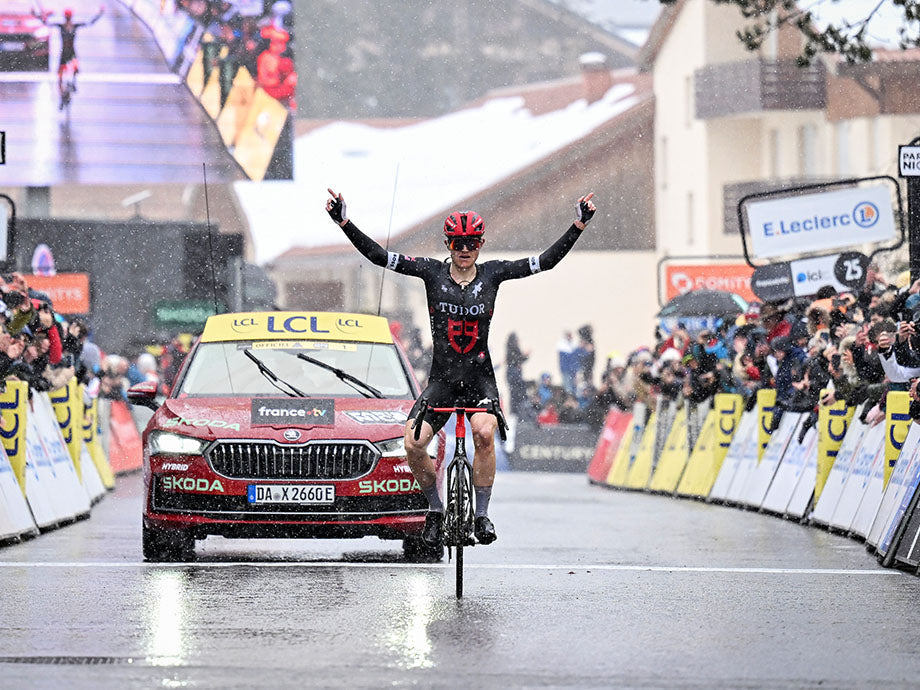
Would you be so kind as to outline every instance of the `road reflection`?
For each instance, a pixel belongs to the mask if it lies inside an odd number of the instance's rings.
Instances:
[[[144,616],[146,620],[143,628],[146,634],[145,647],[148,663],[160,666],[179,666],[185,664],[188,653],[185,632],[189,623],[188,616],[186,595],[188,575],[184,572],[171,570],[154,570],[145,574],[145,585],[149,595],[145,600]]]

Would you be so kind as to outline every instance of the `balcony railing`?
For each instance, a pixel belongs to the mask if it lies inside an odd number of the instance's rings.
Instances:
[[[694,76],[696,117],[703,120],[743,113],[783,110],[815,110],[824,109],[826,105],[826,72],[822,63],[806,67],[799,67],[794,59],[768,60],[762,58],[731,63],[711,65],[695,71]]]

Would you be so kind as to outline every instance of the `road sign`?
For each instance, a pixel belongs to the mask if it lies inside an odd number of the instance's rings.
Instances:
[[[920,176],[920,146],[901,145],[898,150],[899,170],[899,176],[904,177],[915,177]]]
[[[751,289],[763,302],[771,302],[782,301],[794,296],[792,273],[789,262],[779,262],[758,267],[754,272],[751,279]]]
[[[818,256],[786,262],[780,262],[757,267],[751,279],[751,286],[754,293],[765,302],[783,301],[792,297],[804,297],[813,295],[823,286],[832,286],[838,293],[861,288],[864,283],[869,260],[866,256],[858,252],[845,252],[836,254]]]
[[[209,317],[215,314],[213,302],[208,300],[166,300],[156,303],[154,310],[154,324],[160,328],[186,328],[190,329],[201,328]]]

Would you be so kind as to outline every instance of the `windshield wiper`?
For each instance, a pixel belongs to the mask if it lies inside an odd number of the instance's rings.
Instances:
[[[281,379],[258,358],[251,353],[249,349],[244,349],[243,354],[255,363],[259,371],[275,387],[280,391],[291,397],[300,397],[304,398],[311,397],[300,390],[285,380]],[[283,384],[291,390],[286,390],[279,385],[279,383]]]
[[[344,382],[352,386],[356,390],[366,397],[370,397],[383,398],[384,396],[381,392],[369,384],[338,368],[311,357],[302,353],[296,353],[296,357],[303,360],[325,369],[331,372]]]

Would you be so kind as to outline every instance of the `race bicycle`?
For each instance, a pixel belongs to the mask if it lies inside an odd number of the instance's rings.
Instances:
[[[76,91],[76,73],[77,65],[76,60],[71,60],[64,65],[61,78],[60,89],[60,97],[59,110],[63,110],[67,109],[68,115],[73,93]]]
[[[442,531],[443,544],[448,547],[449,558],[454,558],[456,571],[456,597],[461,599],[463,592],[463,550],[465,546],[473,546],[477,542],[473,539],[474,517],[474,497],[472,483],[472,465],[467,456],[465,447],[466,433],[466,415],[482,412],[493,414],[496,418],[501,439],[505,442],[507,425],[497,400],[488,400],[486,407],[461,407],[439,408],[429,406],[427,399],[422,399],[419,413],[413,425],[416,440],[420,439],[421,425],[428,412],[456,414],[456,441],[454,455],[447,468],[446,477],[447,484],[445,513]]]

